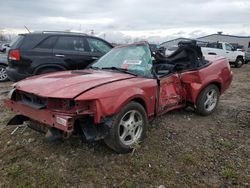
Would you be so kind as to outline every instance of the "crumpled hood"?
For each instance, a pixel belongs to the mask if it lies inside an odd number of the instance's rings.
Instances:
[[[67,71],[47,74],[45,75],[32,77],[19,82],[16,85],[16,89],[39,96],[43,97],[60,98],[71,99],[86,91],[90,90],[102,85],[113,82],[121,81],[127,79],[134,78],[135,76],[127,74],[113,72],[97,70],[78,70],[76,71]]]

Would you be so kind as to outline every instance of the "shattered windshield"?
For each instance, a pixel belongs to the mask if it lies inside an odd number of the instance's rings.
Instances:
[[[148,45],[142,44],[138,45],[133,45],[122,47],[118,47],[113,49],[108,53],[101,58],[95,63],[91,66],[92,68],[109,70],[117,71],[121,70],[125,73],[129,73],[140,76],[147,77],[153,77],[151,71],[152,64],[151,53],[149,48]]]

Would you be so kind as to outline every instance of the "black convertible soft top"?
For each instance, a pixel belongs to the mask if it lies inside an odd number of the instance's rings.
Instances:
[[[193,41],[182,41],[178,43],[178,49],[169,56],[166,56],[159,52],[160,51],[155,51],[153,54],[154,59],[155,57],[155,64],[166,64],[179,65],[179,66],[182,70],[185,69],[191,69],[196,68],[203,65],[207,63],[207,62],[204,58],[200,47],[197,44],[195,40],[191,40]]]

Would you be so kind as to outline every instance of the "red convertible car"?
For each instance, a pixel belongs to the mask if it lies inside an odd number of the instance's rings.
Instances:
[[[212,56],[203,57],[200,49],[195,42],[183,42],[179,44],[179,48],[171,55],[166,57],[155,51],[150,50],[148,43],[144,42],[116,47],[88,68],[84,70],[65,71],[37,76],[26,79],[17,83],[9,94],[9,98],[5,100],[5,106],[18,114],[8,124],[13,125],[21,124],[27,120],[33,129],[47,131],[45,138],[48,140],[53,140],[66,137],[72,134],[78,134],[88,141],[103,139],[108,146],[119,153],[129,152],[136,143],[140,143],[143,139],[147,130],[148,122],[157,116],[167,112],[171,110],[183,108],[188,105],[192,105],[198,114],[205,115],[210,115],[216,108],[219,100],[219,96],[230,86],[232,79],[232,74],[229,63],[225,58]]]

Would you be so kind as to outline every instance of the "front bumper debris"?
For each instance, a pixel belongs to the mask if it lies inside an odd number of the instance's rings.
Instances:
[[[24,120],[25,121],[29,120],[29,119],[37,121],[50,127],[56,128],[64,132],[69,133],[73,132],[74,126],[74,119],[76,118],[74,114],[63,114],[49,110],[45,109],[36,109],[18,102],[13,101],[9,99],[5,99],[4,102],[6,107],[7,107],[12,111],[23,115],[18,115],[13,118],[8,124],[22,124]]]

